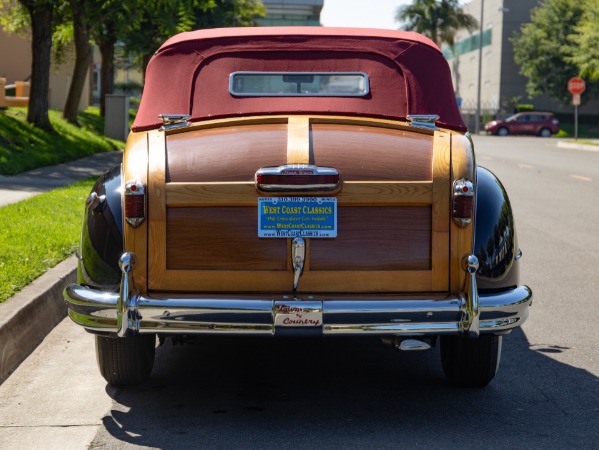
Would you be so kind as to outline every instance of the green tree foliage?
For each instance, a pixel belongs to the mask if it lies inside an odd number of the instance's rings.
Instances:
[[[402,6],[397,10],[396,17],[396,21],[401,23],[401,29],[408,31],[416,31],[428,37],[434,42],[439,45],[445,43],[453,47],[456,34],[459,29],[466,29],[471,32],[478,27],[477,19],[469,14],[465,13],[457,0],[414,0],[412,4]]]
[[[63,1],[45,0],[3,0],[0,6],[4,7],[2,24],[5,29],[14,31],[22,29],[28,23],[30,27],[32,62],[30,78],[30,97],[28,110],[27,121],[42,129],[54,131],[48,117],[49,101],[49,87],[52,41],[54,30],[62,13]]]
[[[571,94],[566,90],[567,83],[570,78],[579,74],[579,69],[572,59],[572,45],[569,37],[575,33],[583,15],[585,7],[584,2],[573,2],[569,0],[544,0],[539,7],[534,8],[531,14],[531,22],[524,25],[511,39],[514,46],[515,61],[520,67],[520,73],[528,79],[527,86],[527,93],[532,97],[547,93],[554,100],[567,104],[571,102]]]
[[[599,81],[599,2],[596,0],[586,0],[584,3],[585,6],[582,18],[574,28],[574,33],[569,36],[569,41],[572,45],[571,52],[571,57],[567,58],[569,62],[575,64],[580,70],[580,75],[587,78],[592,81]]]
[[[164,41],[175,34],[201,28],[256,25],[255,18],[265,14],[265,10],[260,0],[183,0],[176,2],[169,0],[131,0],[135,5],[130,24],[123,38],[127,51],[136,56],[144,71],[151,57]]]

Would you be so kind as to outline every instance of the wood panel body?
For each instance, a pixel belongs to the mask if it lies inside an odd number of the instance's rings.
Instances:
[[[340,192],[334,194],[338,200],[338,239],[308,239],[308,258],[298,292],[443,292],[449,289],[451,149],[450,133],[411,129],[403,123],[370,119],[298,116],[289,118],[255,118],[206,122],[170,132],[148,132],[148,201],[149,225],[146,238],[148,245],[148,289],[156,291],[233,292],[290,292],[293,277],[290,262],[290,240],[257,238],[257,193],[252,179],[257,167],[304,162],[339,168],[344,181]],[[265,137],[266,157],[254,155],[255,142],[234,146],[240,136]],[[234,174],[217,174],[223,170],[209,170],[212,164],[228,166],[233,160]],[[208,150],[203,161],[205,144],[195,147],[196,138],[219,148]],[[225,162],[214,162],[224,153],[237,153]],[[182,150],[193,156],[173,156]],[[227,144],[218,144],[217,135]],[[254,128],[245,134],[244,127]],[[229,133],[228,126],[237,130]]]
[[[145,292],[147,288],[148,234],[148,220],[145,220],[137,229],[125,222],[123,231],[124,247],[127,251],[132,252],[136,255],[136,263],[133,269],[132,273],[136,289],[141,292]],[[138,180],[142,183],[147,186],[148,174],[148,134],[144,132],[139,133],[129,133],[123,158],[123,189],[126,182],[130,180]]]
[[[450,209],[449,205],[450,199],[450,175],[451,153],[451,136],[450,132],[436,131],[434,135],[433,151],[434,155],[433,170],[433,199],[432,210],[433,216],[432,229],[433,291],[439,291],[447,289],[449,280],[449,233]]]
[[[166,170],[167,168],[167,182],[253,182],[255,173],[261,167],[283,165],[287,160],[287,126],[283,124],[258,124],[254,125],[237,126],[195,130],[185,134],[176,134],[168,137]]]
[[[450,266],[452,270],[450,274],[450,288],[454,291],[458,291],[463,289],[466,278],[466,273],[461,268],[461,262],[464,256],[471,254],[474,249],[474,218],[472,223],[464,227],[459,226],[451,220],[451,243]],[[476,190],[476,167],[474,151],[470,139],[466,136],[455,133],[452,136],[452,180],[463,178],[473,181]]]
[[[430,136],[401,130],[337,124],[326,124],[314,123],[312,126],[314,158],[318,165],[338,168],[345,181],[432,181],[432,140]]]

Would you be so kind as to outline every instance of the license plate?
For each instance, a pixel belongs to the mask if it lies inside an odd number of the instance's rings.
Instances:
[[[311,238],[335,238],[337,234],[337,199],[328,197],[259,197],[258,202],[258,236],[265,238],[292,238],[296,237]]]

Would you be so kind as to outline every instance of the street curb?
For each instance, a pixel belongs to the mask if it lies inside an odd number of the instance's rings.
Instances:
[[[76,280],[76,257],[72,256],[51,269],[4,303],[0,304],[0,384],[7,379],[10,375],[37,347],[54,327],[66,317],[67,308],[61,293],[67,284]]]
[[[561,148],[576,149],[578,150],[591,151],[599,152],[599,145],[597,145],[581,144],[569,141],[570,142],[558,141],[557,146]]]

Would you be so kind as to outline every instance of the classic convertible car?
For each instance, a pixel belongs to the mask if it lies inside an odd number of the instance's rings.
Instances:
[[[79,256],[78,283],[67,286],[64,294],[72,320],[94,334],[100,371],[110,385],[135,384],[150,376],[157,338],[181,340],[197,334],[292,336],[377,336],[398,350],[425,350],[439,343],[442,367],[452,384],[483,387],[496,376],[503,336],[526,320],[533,293],[519,282],[519,250],[510,203],[501,183],[491,172],[476,165],[472,143],[457,106],[447,63],[434,43],[417,33],[381,30],[307,27],[285,28],[209,29],[180,34],[165,42],[148,65],[143,97],[127,143],[122,165],[104,174],[96,183],[86,203]]]

